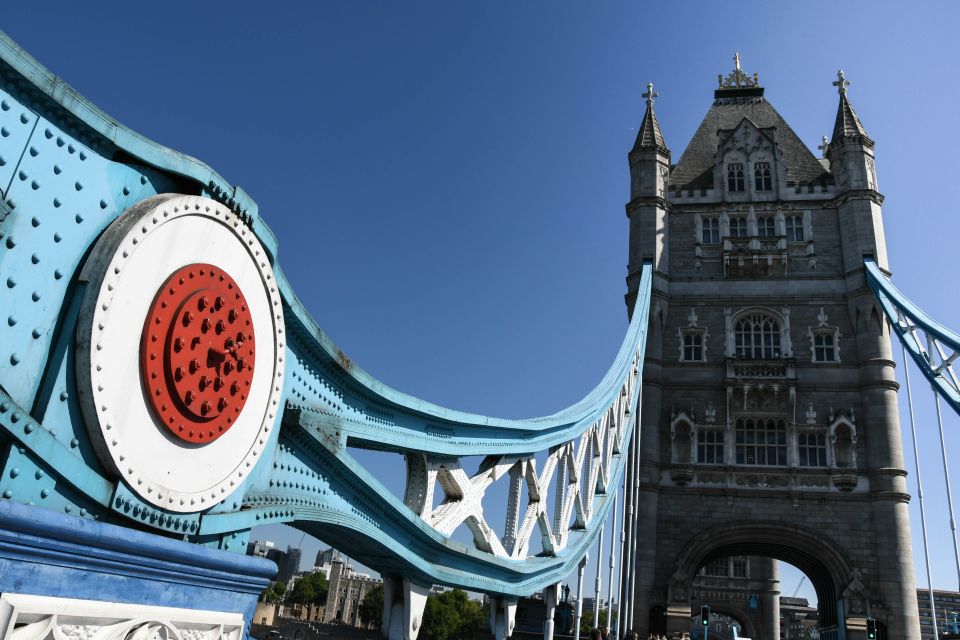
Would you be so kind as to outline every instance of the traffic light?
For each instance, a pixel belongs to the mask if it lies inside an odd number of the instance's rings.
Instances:
[[[701,624],[705,627],[709,625],[710,619],[710,607],[707,605],[703,605],[700,610]]]
[[[872,618],[867,618],[866,623],[866,630],[867,628],[866,638],[869,640],[877,640],[878,637],[876,620]]]

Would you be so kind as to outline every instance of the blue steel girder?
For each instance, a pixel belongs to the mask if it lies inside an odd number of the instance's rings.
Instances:
[[[956,412],[960,414],[960,381],[953,365],[960,354],[960,336],[929,316],[907,298],[890,282],[889,277],[873,260],[867,259],[865,263],[868,284],[874,292],[894,332],[922,373],[930,382],[935,390]]]
[[[598,534],[625,470],[627,445],[638,422],[642,362],[646,340],[653,269],[645,264],[633,319],[614,362],[597,387],[582,400],[553,415],[523,420],[506,420],[447,409],[389,388],[358,367],[323,333],[297,298],[276,262],[277,243],[251,198],[200,162],[145,139],[109,118],[0,33],[0,424],[0,492],[4,498],[243,552],[250,528],[267,523],[289,523],[332,544],[371,567],[424,584],[438,582],[506,596],[528,595],[558,581],[576,567]],[[199,219],[249,244],[249,257],[259,261],[265,285],[276,294],[277,410],[270,410],[247,468],[221,487],[213,504],[158,499],[111,450],[110,424],[94,401],[93,373],[83,371],[83,362],[95,363],[96,324],[104,331],[98,296],[114,288],[129,250],[157,229],[174,229]],[[405,456],[408,470],[404,498],[399,500],[352,456],[349,447],[375,449]],[[505,530],[494,533],[483,515],[483,496],[495,481],[510,485]],[[464,523],[473,535],[473,547],[459,543],[451,534]],[[459,460],[468,456],[485,456],[479,470],[469,475]],[[138,380],[116,375],[107,382],[128,385],[131,397],[138,397]],[[205,447],[189,447],[183,455],[202,456]],[[161,429],[152,419],[132,428]],[[438,489],[444,499],[433,507]],[[127,318],[139,327],[143,317]]]

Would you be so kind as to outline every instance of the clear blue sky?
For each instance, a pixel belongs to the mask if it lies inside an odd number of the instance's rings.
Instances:
[[[889,250],[897,284],[936,317],[960,328],[960,303],[948,283],[960,222],[956,190],[960,133],[956,115],[959,5],[954,3],[834,2],[786,3],[493,2],[159,3],[101,2],[34,2],[5,4],[1,27],[38,59],[119,121],[155,140],[204,160],[251,194],[280,240],[280,262],[302,299],[321,325],[356,362],[392,386],[441,404],[500,416],[547,414],[578,399],[595,384],[610,363],[627,324],[623,300],[627,242],[628,152],[642,114],[644,84],[656,83],[658,118],[676,160],[710,105],[717,74],[729,72],[737,50],[748,72],[758,71],[767,96],[812,150],[831,131],[838,97],[830,83],[841,66],[851,81],[850,98],[875,141]],[[955,588],[937,444],[927,392],[918,388],[931,543],[936,587]],[[256,534],[283,543],[299,541],[300,534],[274,528]],[[917,517],[913,518],[918,584],[925,584]],[[952,452],[960,451],[960,425],[948,417]],[[791,594],[799,577],[789,573],[782,589]],[[954,472],[960,482],[960,457],[953,453]],[[304,553],[311,558],[320,544],[311,542]]]

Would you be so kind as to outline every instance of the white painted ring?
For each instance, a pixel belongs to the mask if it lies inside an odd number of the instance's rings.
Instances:
[[[260,457],[278,418],[284,373],[284,324],[279,292],[267,255],[254,234],[233,212],[215,201],[197,196],[177,196],[136,205],[119,220],[110,243],[114,248],[113,257],[102,257],[88,277],[97,297],[86,296],[79,335],[90,339],[79,341],[78,376],[85,403],[84,412],[98,457],[147,502],[166,510],[185,513],[201,511],[219,503],[241,485]],[[192,263],[209,263],[229,273],[239,285],[252,314],[256,344],[255,367],[249,397],[232,427],[215,441],[197,446],[173,436],[152,410],[140,374],[140,342],[145,318],[157,292],[172,272]]]

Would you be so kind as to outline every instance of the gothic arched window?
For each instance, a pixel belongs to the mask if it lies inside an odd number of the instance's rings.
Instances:
[[[745,217],[741,216],[734,216],[729,218],[730,237],[737,238],[747,237],[747,222]]]
[[[736,437],[736,463],[749,465],[782,466],[787,465],[787,447],[785,422],[781,419],[747,418],[738,418],[735,425]]]
[[[812,432],[802,432],[798,434],[798,457],[800,466],[818,466],[822,467],[827,466],[826,438],[824,433]]]
[[[785,221],[785,229],[788,242],[789,241],[804,241],[804,228],[802,216],[796,215],[794,216],[786,216]]]
[[[724,434],[722,430],[718,429],[714,429],[698,428],[697,435],[697,462],[704,464],[722,464],[724,461]]]
[[[758,236],[763,237],[772,237],[776,235],[776,228],[774,216],[759,216],[757,219],[757,228]]]
[[[756,162],[754,165],[755,189],[757,191],[770,191],[772,188],[772,182],[770,166],[769,162]]]
[[[720,242],[720,232],[719,219],[716,217],[705,217],[702,221],[702,242],[707,244]]]
[[[768,315],[761,313],[754,313],[737,320],[734,327],[735,355],[742,358],[761,359],[771,359],[781,357],[781,328],[778,320]]]
[[[735,192],[741,192],[745,190],[744,174],[743,163],[729,163],[727,169],[728,187],[728,191]]]

